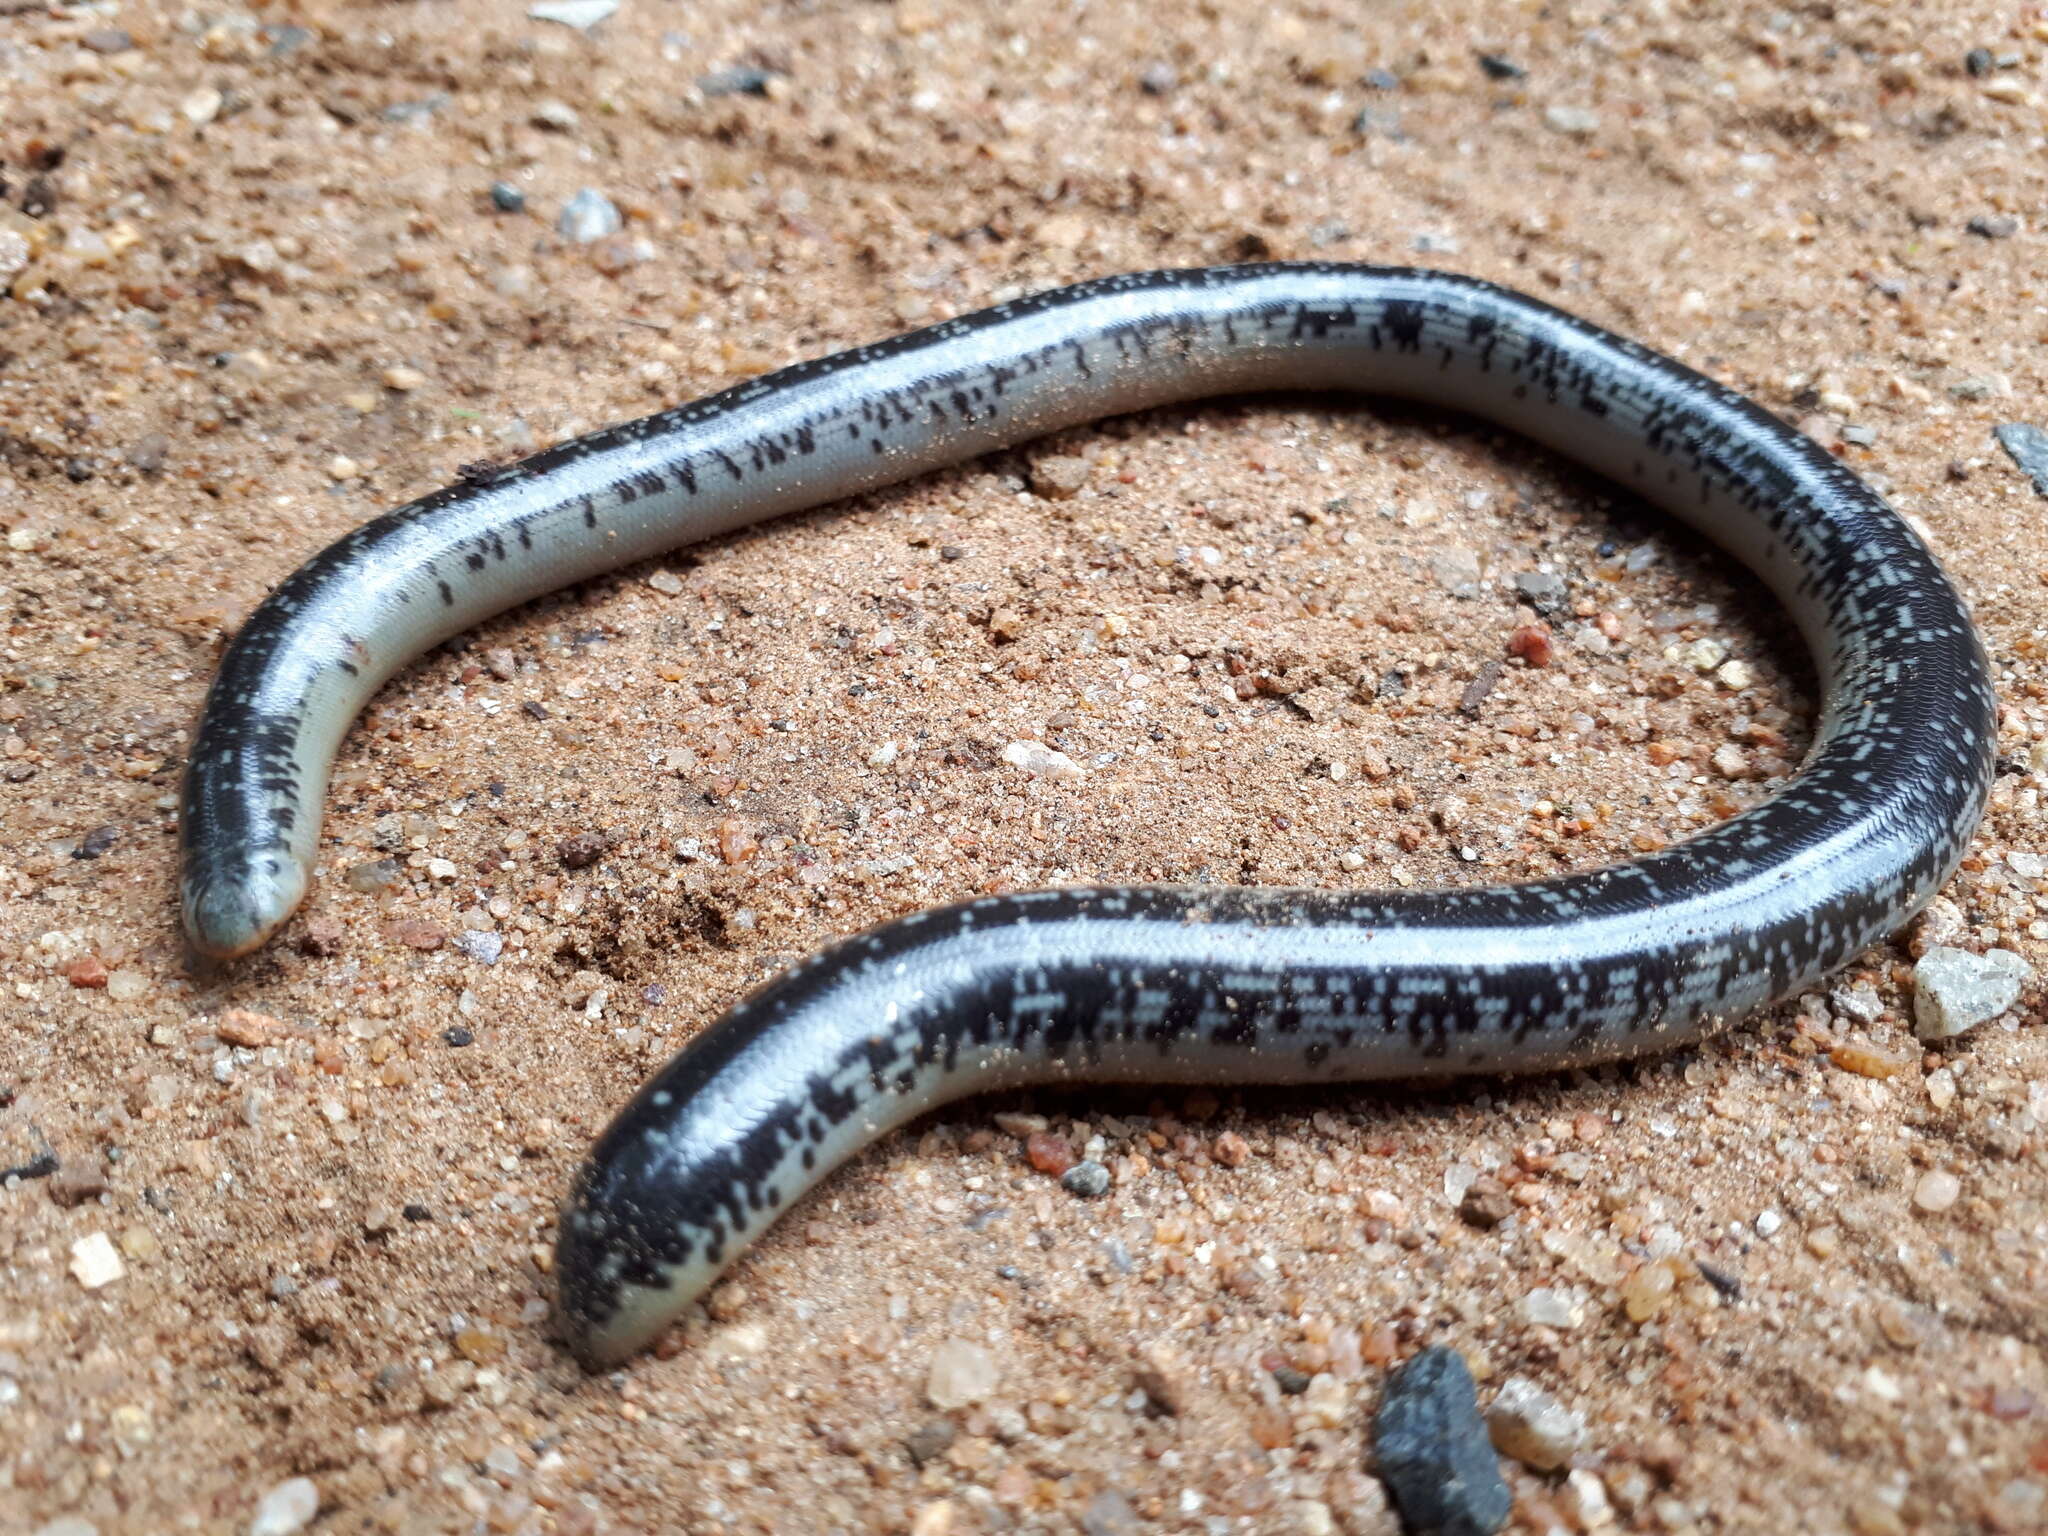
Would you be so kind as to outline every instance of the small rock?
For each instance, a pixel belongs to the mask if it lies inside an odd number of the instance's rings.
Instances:
[[[455,935],[456,946],[473,959],[484,965],[495,965],[502,955],[505,941],[502,934],[489,930],[462,930]]]
[[[1145,94],[1153,96],[1166,96],[1176,89],[1179,83],[1179,76],[1171,65],[1162,61],[1155,61],[1145,66],[1138,76],[1138,85]]]
[[[1473,1379],[1461,1355],[1446,1346],[1428,1347],[1388,1378],[1374,1420],[1375,1453],[1380,1477],[1387,1484],[1410,1536],[1491,1536],[1506,1523],[1512,1500],[1478,1409]]]
[[[1459,1215],[1469,1225],[1484,1230],[1493,1228],[1513,1214],[1514,1207],[1505,1186],[1497,1179],[1487,1175],[1479,1175],[1467,1188],[1459,1202]]]
[[[665,570],[657,570],[646,576],[646,585],[663,595],[672,597],[681,595],[686,589],[685,583],[675,573]]]
[[[1479,554],[1470,548],[1455,547],[1440,551],[1431,557],[1430,564],[1432,574],[1437,583],[1455,596],[1469,598],[1479,596],[1482,569]]]
[[[578,191],[562,209],[557,220],[557,230],[564,238],[579,244],[591,244],[615,234],[623,227],[623,219],[615,205],[601,191],[586,187]]]
[[[1067,1171],[1061,1178],[1062,1187],[1070,1193],[1082,1198],[1099,1198],[1108,1192],[1112,1181],[1109,1171],[1102,1163],[1092,1160],[1083,1160]]]
[[[335,919],[322,916],[307,918],[297,938],[297,947],[304,956],[322,958],[335,956],[342,951],[344,940],[344,929]]]
[[[737,65],[699,77],[697,87],[705,97],[710,98],[739,94],[765,97],[770,94],[771,83],[779,72],[752,65]]]
[[[1597,113],[1585,108],[1556,104],[1545,109],[1545,124],[1555,132],[1577,138],[1586,138],[1597,132],[1600,126],[1600,118]]]
[[[1055,1177],[1062,1177],[1075,1166],[1076,1160],[1070,1144],[1064,1137],[1043,1131],[1028,1134],[1025,1151],[1027,1159],[1037,1171]]]
[[[1876,1022],[1883,1014],[1885,1005],[1873,986],[1866,982],[1836,987],[1829,993],[1829,1002],[1835,1012],[1867,1025]]]
[[[1935,1169],[1924,1173],[1915,1183],[1912,1197],[1914,1206],[1920,1211],[1930,1214],[1940,1214],[1952,1208],[1960,1197],[1961,1185],[1957,1176],[1945,1170]]]
[[[124,1277],[126,1270],[120,1255],[105,1231],[95,1231],[75,1241],[71,1246],[70,1272],[82,1287],[88,1290],[95,1290]]]
[[[1067,755],[1034,741],[1022,740],[1008,744],[1001,754],[1003,761],[1016,768],[1055,782],[1075,782],[1085,777],[1085,770]]]
[[[284,1032],[284,1025],[276,1017],[243,1008],[227,1008],[221,1013],[214,1026],[214,1034],[227,1044],[256,1048],[272,1043]]]
[[[949,1338],[942,1342],[934,1354],[927,1374],[926,1395],[933,1406],[944,1412],[985,1400],[993,1394],[1000,1380],[1000,1367],[992,1353],[982,1345],[959,1338]]]
[[[299,1477],[277,1484],[265,1494],[249,1527],[249,1536],[293,1536],[312,1521],[319,1509],[319,1493],[312,1479]]]
[[[445,941],[446,936],[440,928],[423,919],[407,917],[392,920],[383,926],[382,932],[388,940],[423,952],[438,949]]]
[[[563,867],[573,870],[584,869],[599,861],[609,849],[610,843],[605,834],[595,831],[584,831],[565,839],[558,847],[558,857]]]
[[[365,894],[375,894],[398,884],[402,877],[402,871],[397,859],[383,858],[360,862],[350,866],[344,874],[344,882],[354,891]]]
[[[1095,1494],[1082,1511],[1080,1522],[1083,1536],[1138,1536],[1146,1527],[1139,1519],[1125,1495],[1115,1488],[1105,1488]]]
[[[1531,571],[1518,573],[1513,578],[1513,585],[1518,596],[1542,615],[1549,616],[1564,607],[1568,600],[1568,586],[1562,577],[1551,572]]]
[[[1914,975],[1915,1032],[1923,1041],[1953,1037],[2008,1010],[2016,1003],[2032,974],[2029,964],[2015,951],[1994,948],[1981,956],[1962,949],[1938,946],[1927,949],[1916,964]]]
[[[535,106],[530,115],[530,120],[535,126],[548,131],[567,133],[574,132],[580,125],[580,116],[573,108],[562,102],[550,99],[542,101]]]
[[[108,985],[110,973],[104,962],[94,955],[84,955],[73,960],[64,967],[64,974],[69,984],[75,988],[89,990],[104,990]]]
[[[1481,52],[1475,57],[1484,74],[1490,79],[1496,81],[1518,80],[1526,77],[1526,70],[1506,56]]]
[[[1552,634],[1547,624],[1539,622],[1518,627],[1510,635],[1507,646],[1509,654],[1522,659],[1533,668],[1546,668],[1552,659],[1554,648]]]
[[[529,18],[554,22],[587,32],[617,11],[621,0],[537,0],[527,11]]]
[[[492,184],[488,192],[493,205],[498,211],[514,214],[524,212],[526,205],[525,194],[521,189],[507,182],[500,181]]]
[[[2029,478],[2037,495],[2048,497],[2048,433],[2029,423],[2004,423],[1993,428],[1993,436],[2012,460]]]
[[[127,969],[117,969],[109,973],[106,990],[110,999],[119,1002],[129,1002],[138,1001],[150,991],[151,984],[147,975],[141,972]]]
[[[1069,455],[1047,455],[1034,461],[1030,468],[1030,484],[1033,491],[1043,498],[1058,500],[1071,499],[1086,485],[1091,475],[1092,465],[1087,459]]]
[[[89,30],[81,40],[83,47],[92,52],[105,55],[117,54],[131,51],[135,46],[131,34],[124,30],[112,28]]]
[[[1551,1287],[1537,1287],[1525,1294],[1518,1303],[1517,1312],[1526,1324],[1562,1329],[1576,1328],[1581,1320],[1581,1310],[1568,1293]]]
[[[903,1444],[913,1463],[920,1468],[941,1455],[953,1444],[958,1431],[950,1419],[936,1419],[905,1437]]]
[[[2007,215],[1976,215],[1967,220],[1965,228],[1968,233],[1990,240],[1998,240],[2011,237],[2018,232],[2019,222],[2017,218]]]
[[[1586,1419],[1526,1378],[1515,1375],[1503,1383],[1485,1417],[1492,1442],[1499,1451],[1538,1471],[1550,1471],[1562,1467],[1587,1439]]]
[[[111,1188],[102,1164],[95,1160],[80,1162],[63,1162],[50,1178],[47,1187],[51,1199],[60,1206],[69,1209],[90,1201],[96,1201]]]
[[[1917,960],[1931,948],[1950,945],[1965,935],[1966,924],[1962,912],[1953,902],[1944,897],[1935,897],[1909,924],[1905,933],[1908,952]]]

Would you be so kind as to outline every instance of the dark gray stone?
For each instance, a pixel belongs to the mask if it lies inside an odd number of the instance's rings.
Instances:
[[[1512,1500],[1476,1401],[1474,1381],[1461,1355],[1446,1346],[1432,1346],[1389,1376],[1373,1421],[1378,1474],[1389,1489],[1409,1536],[1492,1536],[1506,1523]]]

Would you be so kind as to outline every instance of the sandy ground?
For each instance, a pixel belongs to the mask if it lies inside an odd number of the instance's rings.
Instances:
[[[329,1531],[1391,1532],[1364,1432],[1387,1362],[1443,1340],[1483,1378],[1528,1377],[1586,1420],[1576,1480],[1511,1466],[1521,1527],[1684,1531],[1947,1532],[2048,1529],[2048,1053],[2039,1000],[1924,1055],[1909,1033],[1910,951],[1878,949],[1826,992],[1684,1054],[1590,1074],[1430,1091],[1076,1096],[970,1103],[880,1144],[788,1218],[658,1358],[585,1379],[546,1335],[554,1209],[584,1146],[653,1066],[750,987],[829,937],[945,898],[1075,880],[1452,883],[1584,867],[1683,835],[1771,792],[1803,744],[1810,682],[1789,635],[1739,575],[1653,514],[1468,421],[1331,399],[1235,401],[1114,422],[627,572],[502,618],[387,687],[340,760],[320,890],[287,939],[222,978],[189,971],[173,923],[174,790],[220,642],[272,582],[371,513],[500,458],[806,357],[1088,274],[1273,254],[1448,265],[1520,286],[1692,361],[1820,434],[1924,526],[1981,619],[2006,708],[1994,809],[1952,890],[1964,945],[2048,962],[2048,543],[2043,504],[1990,442],[1994,422],[2045,419],[2048,30],[2033,7],[1520,3],[1150,7],[629,1],[590,36],[499,1],[46,8],[5,0],[0,23],[0,551],[9,613],[0,670],[0,1167],[29,1166],[0,1191],[0,1528],[246,1531],[266,1491],[305,1476]],[[1522,623],[1515,574],[1563,579],[1552,664],[1511,663],[1469,714],[1459,704]],[[1115,1172],[1107,1199],[1077,1201],[1023,1158],[1031,1115]],[[1028,737],[1087,767],[1077,784],[1027,782],[998,753]],[[624,213],[618,235],[577,245],[555,218],[587,186]],[[981,1376],[972,1406],[933,1405],[940,1356]],[[587,831],[612,840],[597,864],[565,869],[559,843]],[[1475,1225],[1456,1198],[1482,1174],[1497,1224]]]

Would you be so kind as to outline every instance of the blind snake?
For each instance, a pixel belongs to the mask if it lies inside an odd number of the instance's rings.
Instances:
[[[1042,1082],[1294,1083],[1548,1069],[1664,1049],[1791,993],[1898,928],[1952,873],[1982,813],[1990,785],[1996,706],[1985,658],[1961,598],[1913,530],[1843,464],[1768,412],[1676,362],[1526,296],[1454,273],[1333,264],[1266,264],[1116,276],[1038,295],[788,369],[466,480],[366,523],[287,577],[234,636],[208,694],[183,787],[181,904],[192,948],[217,961],[259,948],[307,893],[330,767],[348,726],[381,683],[432,645],[524,600],[679,546],[1111,414],[1223,393],[1316,387],[1395,395],[1488,417],[1641,494],[1733,553],[1785,603],[1813,653],[1824,701],[1810,756],[1784,792],[1690,840],[1617,866],[1519,884],[1428,892],[1150,887],[1074,889],[978,899],[918,913],[846,939],[795,966],[701,1033],[623,1108],[577,1176],[558,1229],[559,1317],[567,1343],[593,1369],[617,1363],[654,1338],[781,1211],[845,1157],[925,1109],[973,1091]]]

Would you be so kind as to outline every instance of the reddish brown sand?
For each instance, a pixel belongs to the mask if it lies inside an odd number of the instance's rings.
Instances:
[[[62,1163],[0,1187],[0,1529],[243,1532],[277,1484],[311,1478],[323,1531],[1389,1532],[1366,1432],[1388,1360],[1451,1342],[1482,1379],[1527,1376],[1586,1419],[1576,1481],[1507,1463],[1520,1528],[1675,1531],[2022,1532],[2048,1527],[2048,1053],[2039,1000],[1925,1054],[1910,1036],[1910,949],[1876,949],[1827,992],[1664,1060],[1534,1081],[1290,1094],[1087,1094],[964,1104],[859,1158],[782,1223],[657,1357],[586,1379],[547,1336],[553,1215],[582,1149],[646,1073],[749,987],[836,934],[968,893],[1083,880],[1432,885],[1582,868],[1684,835],[1770,792],[1803,746],[1809,685],[1789,634],[1742,577],[1652,513],[1469,421],[1330,399],[1235,401],[1116,421],[633,570],[502,618],[387,687],[340,760],[318,893],[283,941],[219,978],[189,971],[174,924],[174,797],[194,711],[225,636],[271,583],[353,524],[458,472],[835,348],[1098,272],[1269,255],[1430,263],[1499,278],[1682,356],[1822,435],[1922,525],[1980,616],[2005,706],[1994,809],[1953,888],[1961,946],[2048,961],[2048,508],[1990,442],[1994,422],[2045,419],[2048,31],[2035,6],[1410,3],[997,6],[626,2],[592,37],[487,0],[64,11],[0,0],[0,506],[8,624],[0,669],[0,1165]],[[1545,567],[1569,584],[1547,668],[1510,658],[1516,575]],[[1116,1176],[1102,1201],[1077,1201],[1024,1157],[1030,1114]],[[587,185],[624,211],[620,236],[578,247],[554,232],[560,206]],[[1085,766],[1078,783],[1030,782],[999,754],[1031,738]],[[695,81],[742,64],[769,70],[764,92],[706,96]],[[941,1346],[983,1400],[948,1409]],[[380,894],[343,877],[381,856],[402,867]],[[559,845],[595,832],[609,851],[568,870]]]

